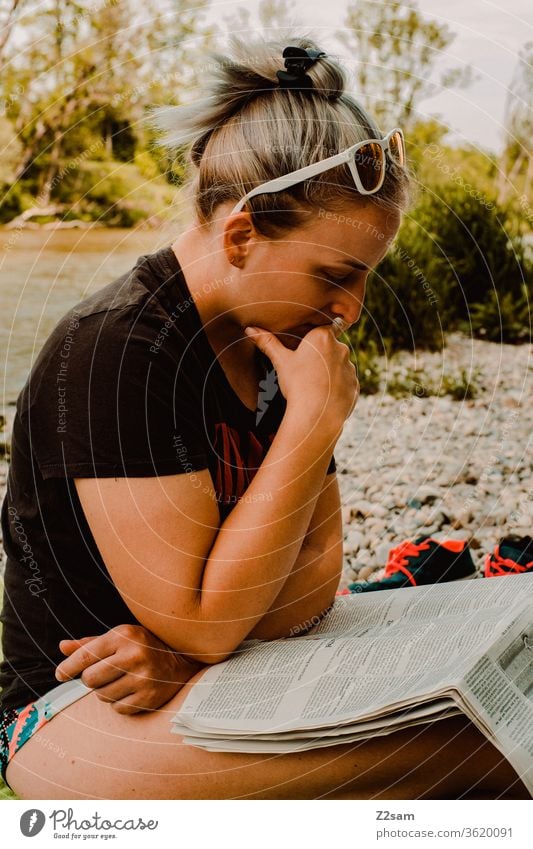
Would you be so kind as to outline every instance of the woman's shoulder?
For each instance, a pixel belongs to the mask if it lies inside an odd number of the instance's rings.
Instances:
[[[78,322],[90,318],[93,324],[120,323],[120,319],[133,321],[137,318],[143,322],[158,321],[165,317],[165,308],[159,295],[163,290],[165,281],[156,276],[147,260],[151,257],[140,256],[134,266],[108,284],[102,287],[75,305],[63,316],[56,329],[61,330],[73,320]]]
[[[22,408],[36,404],[44,392],[48,393],[69,383],[71,387],[97,382],[108,387],[118,382],[126,386],[129,380],[139,383],[148,375],[159,384],[175,380],[175,364],[185,365],[184,356],[190,347],[190,336],[195,328],[188,328],[186,321],[177,322],[172,320],[165,302],[165,277],[144,261],[154,255],[139,258],[133,268],[73,306],[65,313],[46,340],[35,361],[19,398],[18,407]],[[180,368],[184,380],[187,369]]]

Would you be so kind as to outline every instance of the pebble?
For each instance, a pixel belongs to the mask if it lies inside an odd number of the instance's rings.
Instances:
[[[362,533],[355,529],[349,529],[347,535],[345,542],[345,551],[357,552],[364,542],[364,538]]]

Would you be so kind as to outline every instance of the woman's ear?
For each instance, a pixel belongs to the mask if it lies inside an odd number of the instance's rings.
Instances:
[[[240,212],[233,215],[229,216],[224,225],[223,234],[223,246],[228,262],[236,267],[243,268],[250,249],[252,241],[256,234],[251,219],[250,213],[246,212]]]

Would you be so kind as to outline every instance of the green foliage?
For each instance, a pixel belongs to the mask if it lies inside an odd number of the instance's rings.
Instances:
[[[492,290],[510,292],[516,297],[520,295],[521,285],[525,270],[524,247],[522,239],[510,237],[505,227],[505,213],[496,204],[494,200],[475,197],[461,185],[442,183],[423,193],[416,215],[417,222],[424,232],[435,254],[439,274],[436,286],[444,304],[442,315],[447,324],[468,320],[473,305],[484,302]]]
[[[437,293],[435,283],[439,270],[437,260],[428,241],[414,219],[406,218],[394,243],[380,266],[369,275],[363,313],[359,322],[348,331],[351,343],[356,349],[371,342],[375,345],[378,351],[389,356],[399,349],[415,350],[419,348],[438,350],[444,345],[444,338],[441,314],[441,302]]]
[[[135,225],[141,220],[154,215],[164,216],[169,209],[174,197],[174,192],[162,178],[148,181],[135,165],[110,162],[97,162],[87,161],[80,164],[77,170],[66,175],[58,190],[59,197],[66,202],[72,195],[74,181],[76,194],[80,199],[74,206],[75,218],[84,212],[110,226],[126,227]]]
[[[518,296],[510,292],[499,293],[495,290],[491,291],[484,302],[475,304],[472,309],[470,317],[470,326],[475,336],[492,342],[519,343],[529,341],[532,337],[531,329],[532,319],[532,312],[531,293],[527,293],[527,288],[524,284],[522,294]],[[465,323],[462,328],[466,333],[470,327]]]
[[[357,90],[383,129],[398,125],[407,130],[413,122],[418,103],[434,93],[438,87],[431,82],[437,62],[456,37],[447,25],[433,18],[424,17],[414,0],[383,0],[377,3],[372,0],[356,0],[348,6],[342,30],[336,35],[350,55],[357,58],[355,73]],[[466,87],[473,79],[469,66],[441,71],[438,82],[443,88]]]
[[[350,359],[356,366],[361,394],[365,395],[369,395],[377,393],[380,387],[380,366],[378,358],[377,347],[375,343],[371,341],[364,345],[358,345],[357,350],[351,348],[350,355]]]
[[[482,194],[474,196],[466,184],[440,182],[419,192],[417,207],[405,216],[397,237],[382,263],[369,277],[363,314],[357,325],[349,330],[349,339],[355,349],[372,341],[379,351],[390,355],[400,349],[414,350],[419,349],[438,350],[444,346],[446,333],[459,329],[489,340],[508,342],[524,341],[530,338],[530,319],[533,288],[531,261],[527,259],[524,236],[510,232],[506,224],[506,211]]]
[[[445,395],[449,396],[458,401],[471,399],[477,397],[481,388],[479,381],[481,373],[480,369],[474,369],[471,375],[467,370],[463,368],[457,375],[451,374],[443,374],[438,393],[440,396]]]
[[[8,126],[0,126],[0,143],[8,135],[17,141],[19,149],[12,143],[0,169],[0,186],[11,182],[21,188],[9,195],[0,219],[6,222],[30,206],[68,203],[80,209],[80,217],[99,217],[108,223],[129,226],[168,207],[174,196],[166,184],[182,182],[182,173],[152,153],[150,135],[143,121],[147,107],[163,103],[179,102],[192,73],[197,54],[188,48],[192,40],[199,51],[213,31],[201,22],[208,4],[201,0],[171,0],[172,15],[162,14],[157,0],[145,0],[142,10],[130,0],[102,4],[97,13],[77,0],[61,0],[40,10],[28,9],[24,19],[13,19],[13,27],[0,47],[4,47],[6,72],[0,81],[0,100]],[[115,196],[121,185],[112,175],[114,163],[135,164],[135,173],[151,181],[161,180],[161,185],[147,187],[147,198],[138,190],[122,201]],[[109,162],[107,183],[83,197],[87,182],[83,162]],[[132,172],[126,176],[124,188],[128,192],[135,179]],[[108,202],[116,203],[116,210],[110,211]]]
[[[11,801],[20,799],[14,794],[12,790],[5,784],[0,777],[0,800],[7,800]]]
[[[0,224],[10,221],[21,213],[25,207],[24,200],[24,194],[19,183],[11,185],[5,183],[0,185],[0,195],[1,199],[0,208]]]
[[[465,368],[458,373],[444,373],[438,383],[428,378],[420,369],[407,368],[400,371],[394,369],[387,379],[385,388],[388,394],[398,397],[403,397],[414,395],[419,398],[434,396],[440,397],[447,396],[458,401],[468,400],[477,397],[482,387],[480,380],[481,371],[475,368],[470,375]]]

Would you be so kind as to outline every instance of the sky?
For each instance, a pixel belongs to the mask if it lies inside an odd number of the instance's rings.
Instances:
[[[425,17],[447,24],[456,37],[443,56],[438,67],[444,68],[471,65],[477,80],[467,89],[447,90],[439,92],[419,104],[420,117],[437,116],[451,130],[446,140],[455,144],[470,143],[485,150],[500,151],[504,140],[504,115],[506,96],[516,66],[519,51],[527,41],[533,40],[533,5],[530,0],[501,0],[495,3],[488,0],[418,0],[418,7]],[[294,20],[324,36],[325,43],[332,44],[336,52],[342,57],[342,49],[332,36],[341,26],[350,0],[291,0],[287,5],[292,12]],[[238,7],[257,8],[260,0],[249,0],[238,2],[231,0],[211,0],[211,10],[207,18],[222,25],[222,19]]]

